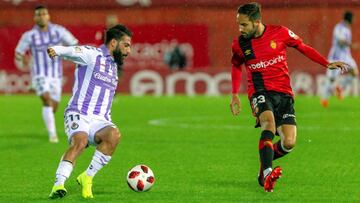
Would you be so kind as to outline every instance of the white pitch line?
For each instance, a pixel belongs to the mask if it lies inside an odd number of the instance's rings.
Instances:
[[[163,118],[153,119],[148,121],[148,124],[153,126],[168,127],[175,127],[189,129],[224,129],[228,130],[245,129],[254,129],[253,125],[217,125],[213,122],[208,124],[202,123],[195,123],[191,121],[202,121],[207,120],[207,121],[211,120],[215,121],[220,120],[219,117],[215,117],[199,116],[197,117],[181,117],[167,118]],[[304,130],[308,131],[319,130],[325,131],[330,130],[338,130],[339,128],[330,126],[326,127],[322,127],[313,125],[312,126],[306,125],[299,125],[301,126],[297,126],[298,130]],[[343,131],[356,131],[360,130],[360,126],[345,126],[340,129]]]

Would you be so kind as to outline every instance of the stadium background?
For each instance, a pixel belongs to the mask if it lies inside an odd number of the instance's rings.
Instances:
[[[106,15],[113,14],[118,16],[120,22],[130,26],[135,33],[133,41],[133,53],[124,68],[125,72],[119,87],[120,92],[136,95],[152,94],[159,95],[185,94],[189,95],[198,94],[216,95],[229,93],[231,86],[229,82],[230,60],[230,48],[232,40],[238,35],[238,28],[235,22],[236,7],[244,1],[226,0],[175,0],[171,1],[155,0],[112,0],[102,1],[90,0],[64,1],[50,0],[46,1],[36,0],[0,0],[0,71],[0,93],[22,93],[27,92],[29,80],[28,74],[16,70],[13,61],[14,49],[22,33],[33,26],[33,7],[39,4],[46,4],[49,8],[52,22],[60,24],[66,27],[79,39],[81,44],[99,45],[100,41],[95,39],[96,34],[103,33]],[[302,0],[298,1],[292,0],[288,1],[265,0],[259,1],[263,7],[263,20],[265,24],[280,24],[288,27],[321,53],[326,56],[331,45],[332,28],[341,19],[344,10],[352,10],[355,14],[354,28],[360,27],[360,21],[358,15],[360,1],[325,0],[321,1]],[[288,62],[293,80],[293,86],[296,93],[317,94],[323,81],[323,68],[302,56],[299,52],[290,48],[288,52]],[[170,50],[173,41],[178,42],[185,52],[188,60],[188,66],[186,73],[176,73],[169,71],[163,60],[165,52]],[[73,64],[66,64],[64,92],[69,94],[73,78]],[[359,95],[358,80],[349,93],[355,95]],[[359,29],[353,29],[353,41],[359,41]],[[354,52],[353,56],[357,60],[360,56],[359,52]],[[245,91],[244,84],[241,91]]]

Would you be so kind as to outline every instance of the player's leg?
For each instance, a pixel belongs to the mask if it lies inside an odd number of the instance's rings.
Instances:
[[[51,192],[49,196],[52,199],[61,198],[65,196],[67,192],[64,186],[65,185],[65,181],[68,179],[72,172],[74,163],[76,159],[82,152],[86,147],[88,144],[88,134],[80,131],[81,132],[77,132],[71,136],[71,144],[64,154],[58,166],[56,173],[56,180]]]
[[[65,182],[70,175],[72,171],[74,163],[75,163],[76,159],[81,153],[88,145],[89,141],[89,131],[90,121],[87,117],[74,112],[67,112],[65,115],[64,124],[66,134],[70,143],[70,147],[66,151],[60,161],[58,168],[56,172],[56,180],[52,190],[49,197],[53,199],[62,197],[66,195],[66,190],[64,186]]]
[[[282,157],[291,152],[294,147],[296,143],[296,132],[297,130],[296,125],[288,124],[283,124],[277,128],[277,132],[278,132],[281,138],[278,142],[274,144],[274,159],[272,160],[275,160]]]
[[[272,169],[272,163],[274,155],[273,146],[272,139],[273,141],[275,130],[275,119],[272,111],[267,110],[260,114],[259,118],[261,126],[263,131],[262,130],[261,138],[259,144],[259,148],[261,163],[263,170],[263,175],[264,179],[263,184],[265,192],[272,192],[275,185],[277,179],[281,177],[282,169],[278,166]]]
[[[259,119],[261,127],[262,130],[261,135],[259,142],[259,151],[261,163],[263,169],[263,173],[264,177],[268,175],[272,170],[272,162],[274,153],[273,150],[273,145],[272,141],[274,137],[275,129],[275,119],[272,111],[268,110],[266,110],[259,115]]]
[[[94,144],[97,144],[96,150],[90,163],[86,171],[79,175],[77,179],[78,183],[82,186],[82,194],[84,198],[93,198],[92,189],[92,182],[93,178],[99,170],[101,170],[104,166],[108,164],[118,144],[120,139],[120,135],[119,131],[115,126],[115,125],[110,122],[104,122],[97,125],[98,126],[92,126],[95,132],[93,138]],[[103,127],[99,130],[95,130],[100,127]]]
[[[251,99],[251,104],[253,111],[257,118],[257,126],[260,126],[262,129],[258,147],[260,159],[260,169],[258,177],[258,181],[261,186],[264,186],[264,177],[269,174],[272,170],[273,149],[272,142],[274,136],[275,130],[275,120],[273,112],[272,113],[273,106],[271,102],[271,94],[263,93],[265,94],[254,95]]]
[[[50,86],[51,82],[47,78],[43,77],[34,77],[32,80],[33,85],[36,91],[36,93],[40,98],[41,100],[43,105],[42,110],[42,116],[46,127],[48,132],[49,140],[49,141],[54,143],[58,142],[55,125],[55,119],[53,111],[51,95],[51,90]]]
[[[60,79],[53,79],[51,80],[50,89],[50,95],[52,102],[53,111],[55,114],[58,108],[58,105],[61,99],[62,87],[62,80]]]
[[[58,141],[56,130],[55,122],[55,118],[53,106],[53,102],[50,96],[50,92],[46,92],[41,95],[40,96],[41,99],[43,104],[42,111],[42,116],[45,123],[45,125],[47,129],[49,137],[49,141],[53,143],[57,143]]]
[[[353,84],[354,79],[359,76],[357,65],[354,59],[350,56],[344,61],[348,63],[350,67],[347,74],[345,74],[343,79],[341,83],[342,86],[344,90],[345,90],[351,87]]]
[[[336,91],[338,92],[335,94],[340,95],[342,91],[342,90],[338,84],[338,76],[340,75],[340,71],[339,70],[335,70],[327,69],[326,73],[327,79],[326,83],[324,85],[323,90],[321,94],[321,98],[320,102],[323,107],[328,107],[329,103],[329,97]]]

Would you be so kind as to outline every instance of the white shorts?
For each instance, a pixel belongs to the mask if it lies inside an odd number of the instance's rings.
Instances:
[[[55,101],[59,102],[61,98],[62,86],[62,80],[58,78],[50,78],[42,76],[36,76],[32,78],[32,85],[35,90],[37,95],[39,96],[45,93],[45,92],[49,92],[50,94],[51,99],[55,100]]]
[[[108,126],[115,128],[116,128],[115,124],[109,121],[104,118],[92,117],[85,115],[80,114],[76,112],[68,111],[67,113],[66,111],[64,118],[65,132],[68,138],[68,142],[71,143],[71,139],[73,135],[77,132],[83,132],[87,133],[88,137],[88,144],[91,145],[96,145],[95,140],[95,134],[100,130]]]
[[[341,70],[339,69],[327,69],[327,70],[326,74],[328,78],[333,80],[337,78],[341,74]],[[336,61],[341,61],[346,63],[350,66],[349,69],[357,69],[357,65],[355,61],[351,56],[348,56],[346,57],[342,60],[340,59]],[[330,62],[334,62],[334,60],[329,60]]]

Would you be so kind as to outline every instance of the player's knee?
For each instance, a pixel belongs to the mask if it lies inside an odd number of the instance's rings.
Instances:
[[[294,148],[295,147],[296,141],[293,139],[285,139],[283,143],[283,148],[284,146],[285,150],[290,150]]]
[[[110,133],[110,139],[111,143],[114,143],[112,144],[117,145],[119,142],[121,135],[118,129],[116,128],[112,128],[111,132]]]
[[[47,94],[45,94],[41,96],[41,99],[44,106],[52,106],[52,101],[49,95]]]
[[[72,144],[73,148],[77,151],[81,151],[81,150],[85,149],[88,144],[88,142],[87,137],[77,137],[77,138],[72,140]]]

